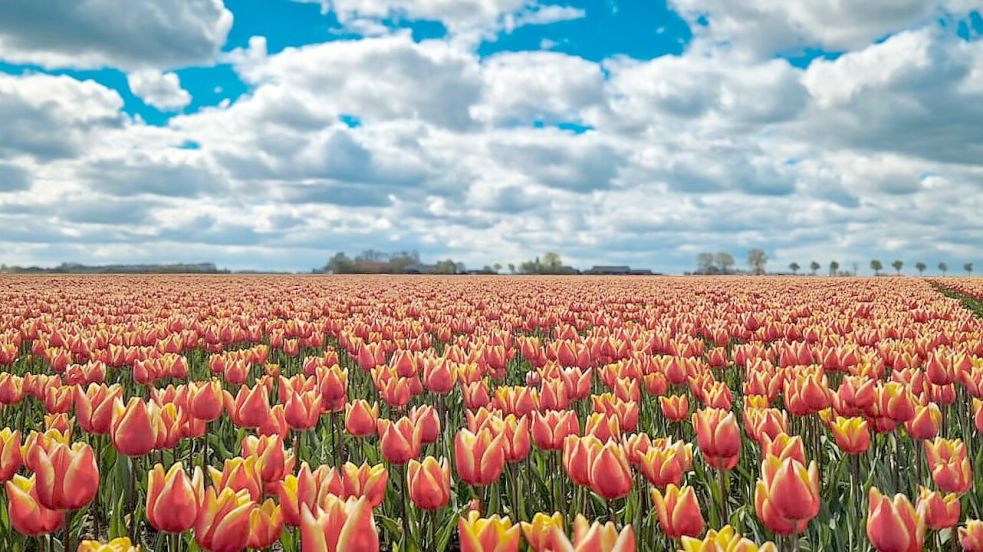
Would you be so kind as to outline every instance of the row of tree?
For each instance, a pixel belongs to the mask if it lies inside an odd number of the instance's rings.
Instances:
[[[736,267],[735,257],[727,252],[704,252],[697,255],[697,269],[696,274],[732,274],[740,272]],[[748,272],[752,274],[764,274],[768,258],[766,253],[761,249],[756,248],[748,251],[747,258]],[[851,273],[840,273],[840,262],[833,260],[828,264],[828,273],[832,276]],[[881,261],[877,259],[870,260],[870,266],[875,275],[879,275],[884,267]],[[896,274],[900,275],[905,263],[901,260],[896,260],[890,263]],[[814,260],[809,263],[810,274],[816,275],[823,265]],[[913,264],[920,276],[928,267],[926,263],[919,261]],[[793,274],[797,274],[803,267],[797,262],[792,262],[787,266]],[[945,275],[949,269],[947,263],[941,261],[938,265],[939,271]],[[973,270],[973,262],[963,264],[963,269],[967,274],[971,274]],[[857,273],[857,267],[855,263],[853,273]]]
[[[335,274],[402,274],[413,273],[436,274],[460,274],[464,273],[497,274],[504,268],[502,264],[495,263],[476,270],[467,270],[464,264],[448,259],[429,264],[422,262],[417,251],[402,251],[390,253],[369,249],[352,258],[343,252],[338,252],[328,260],[320,272]],[[548,275],[575,274],[579,271],[564,264],[560,255],[554,252],[548,252],[519,264],[508,263],[507,267],[510,274],[544,274]]]
[[[875,275],[880,275],[880,271],[884,269],[882,262],[877,259],[870,260],[870,268],[874,271]],[[896,274],[900,275],[902,269],[904,265],[903,260],[896,260],[890,263]],[[919,261],[913,265],[920,275],[927,269],[927,265],[923,262]],[[944,275],[950,270],[946,262],[939,262],[938,267],[939,271]],[[968,275],[972,273],[973,269],[973,263],[968,262],[963,265],[963,269]]]
[[[730,253],[721,251],[715,254],[711,252],[706,252],[700,253],[697,257],[697,270],[694,274],[734,274],[739,272],[736,268],[736,262],[734,257]],[[747,264],[749,268],[749,272],[753,274],[764,274],[768,258],[764,250],[755,248],[748,251],[747,256]]]

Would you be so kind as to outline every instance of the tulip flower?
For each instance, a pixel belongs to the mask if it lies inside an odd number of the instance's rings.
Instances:
[[[592,455],[594,450],[603,447],[603,443],[591,434],[582,437],[575,435],[570,435],[564,440],[562,455],[562,462],[565,470],[572,481],[577,485],[590,486],[590,472]]]
[[[574,539],[572,544],[559,528],[553,528],[556,544],[556,550],[560,552],[636,552],[636,540],[632,525],[626,525],[619,533],[612,522],[608,522],[603,525],[596,521],[591,524],[579,513],[574,523]]]
[[[560,450],[564,445],[564,441],[568,435],[575,435],[579,433],[579,424],[575,412],[569,411],[549,411],[544,414],[535,412],[531,415],[531,434],[533,442],[542,450]]]
[[[639,466],[641,471],[651,484],[661,488],[671,484],[678,485],[682,482],[684,474],[690,469],[692,462],[692,444],[681,441],[657,440],[640,459]]]
[[[591,489],[600,496],[608,500],[616,499],[625,496],[632,490],[632,471],[625,450],[619,442],[609,441],[599,447],[590,448],[589,469],[588,473]]]
[[[370,406],[368,402],[362,399],[350,402],[346,405],[345,414],[345,423],[346,431],[353,436],[359,437],[363,437],[375,434],[377,429],[376,425],[379,415],[379,408],[378,403],[374,403]]]
[[[162,464],[156,464],[148,474],[147,498],[145,511],[148,522],[157,530],[168,533],[181,533],[193,527],[198,515],[201,501],[204,494],[203,485],[203,476],[200,468],[196,467],[191,478],[187,477],[180,462],[176,462],[165,472]]]
[[[916,509],[904,495],[898,494],[892,499],[882,495],[876,487],[871,487],[869,494],[869,503],[866,530],[869,541],[878,552],[917,552],[922,550],[925,534],[925,526],[923,512]]]
[[[697,411],[693,416],[693,424],[696,431],[698,445],[708,464],[717,469],[731,470],[739,460],[741,444],[740,430],[733,412],[707,408]]]
[[[850,454],[862,454],[869,448],[870,442],[870,437],[867,428],[867,421],[859,417],[846,418],[842,417],[837,417],[830,427],[837,445],[844,452]]]
[[[938,530],[953,527],[958,523],[960,515],[960,506],[958,494],[945,494],[938,491],[933,491],[921,486],[919,498],[916,506],[916,510],[923,512],[925,523],[929,529]]]
[[[241,453],[243,457],[253,456],[257,458],[257,463],[262,480],[267,483],[281,481],[285,475],[293,470],[294,456],[290,449],[284,449],[282,438],[275,435],[269,436],[265,435],[258,437],[249,434],[241,442]]]
[[[324,502],[312,511],[306,504],[302,506],[301,547],[304,552],[339,552],[354,551],[379,552],[379,536],[372,515],[372,509],[365,498],[344,500],[329,494]]]
[[[322,400],[325,405],[343,404],[347,394],[348,380],[348,370],[336,365],[329,367],[323,367],[317,370],[318,383],[318,387]]]
[[[262,425],[270,415],[270,408],[268,390],[264,384],[258,384],[251,388],[245,385],[241,386],[234,400],[227,392],[223,393],[230,416],[233,421],[237,426],[247,428],[256,428]],[[300,406],[306,406],[303,402]]]
[[[538,511],[533,517],[532,522],[521,522],[520,526],[526,541],[529,545],[533,552],[552,552],[557,548],[555,530],[563,531],[563,516],[559,512],[549,515]]]
[[[36,489],[39,500],[46,508],[56,510],[76,510],[86,505],[95,497],[99,484],[99,471],[92,448],[88,444],[79,442],[70,446],[57,442],[48,447],[34,447],[26,459],[26,465],[36,476]]]
[[[214,487],[209,487],[205,492],[196,522],[194,531],[196,542],[204,549],[210,552],[241,552],[248,544],[251,513],[257,506],[246,490],[237,492],[230,488],[223,488],[219,491]]]
[[[407,481],[409,497],[417,507],[426,510],[431,510],[444,507],[450,501],[450,470],[446,459],[442,459],[438,462],[433,456],[426,456],[422,462],[412,459],[408,463]]]
[[[114,403],[111,425],[111,435],[113,443],[118,452],[124,455],[133,457],[145,455],[153,450],[156,446],[158,437],[159,425],[153,418],[147,403],[135,397],[126,402],[125,408],[121,399],[117,399]]]
[[[964,551],[973,552],[983,552],[983,521],[973,519],[966,521],[965,527],[960,527],[958,531],[959,541]]]
[[[687,395],[672,395],[668,396],[660,396],[659,399],[661,410],[666,419],[676,422],[684,420],[689,414],[689,404]]]
[[[421,443],[427,445],[436,442],[440,435],[441,425],[437,411],[434,407],[427,405],[423,405],[418,407],[414,407],[410,410],[409,417],[421,429]]]
[[[934,403],[929,403],[925,405],[917,405],[915,408],[915,413],[914,417],[905,422],[905,427],[908,433],[913,439],[920,440],[932,439],[938,434],[942,418],[942,414],[940,408]]]
[[[80,543],[77,552],[140,552],[140,546],[133,545],[131,541],[128,537],[119,537],[104,544],[98,541],[92,540],[85,540]]]
[[[429,391],[439,394],[445,394],[451,391],[455,385],[456,381],[457,373],[456,365],[449,361],[442,359],[435,362],[428,362],[424,364],[424,374],[423,381],[424,385]]]
[[[779,552],[773,543],[768,542],[760,546],[737,533],[732,526],[726,525],[719,530],[709,530],[702,540],[684,536],[682,538],[683,552]]]
[[[461,552],[517,552],[520,544],[520,525],[513,526],[508,516],[503,518],[496,515],[483,519],[477,511],[470,511],[467,516],[463,516],[458,519],[458,526]]]
[[[24,395],[23,378],[16,375],[5,372],[0,372],[0,405],[12,405],[17,404],[22,400]]]
[[[755,490],[755,506],[757,515],[770,531],[783,535],[796,534],[804,530],[806,523],[818,514],[820,506],[818,469],[814,461],[807,469],[796,458],[788,457],[783,460],[775,456],[768,456],[761,464],[762,478],[758,480]]]
[[[44,401],[44,406],[45,412],[49,414],[66,413],[72,410],[75,396],[75,388],[72,386],[49,386],[46,390]]]
[[[384,464],[370,465],[364,462],[359,466],[349,462],[342,465],[341,476],[341,494],[344,499],[365,497],[372,508],[378,507],[384,500],[389,473]]]
[[[882,415],[898,423],[904,422],[914,417],[915,413],[915,400],[910,389],[902,383],[894,381],[885,383],[882,387],[877,388],[878,410]]]
[[[291,429],[298,430],[305,430],[313,428],[316,426],[322,412],[323,399],[321,395],[315,392],[298,393],[294,392],[290,392],[287,400],[284,404],[284,415],[287,422]]]
[[[8,516],[14,530],[25,536],[36,536],[50,533],[61,527],[64,521],[64,514],[60,511],[47,508],[40,502],[36,487],[36,475],[32,474],[28,479],[18,474],[5,484],[8,507]]]
[[[410,459],[418,456],[422,446],[422,429],[418,426],[408,417],[404,417],[395,422],[384,419],[378,419],[379,447],[384,458],[394,464],[405,464]]]
[[[620,440],[621,434],[621,430],[617,415],[601,413],[592,413],[588,417],[585,423],[584,435],[593,435],[603,442],[611,440]]]
[[[323,466],[316,471],[312,471],[307,463],[303,462],[297,475],[288,474],[277,488],[277,497],[282,509],[285,523],[290,526],[298,528],[301,524],[301,516],[303,507],[315,508],[317,504],[328,467]]]
[[[116,400],[122,397],[123,389],[117,384],[108,386],[91,383],[84,392],[80,386],[76,387],[75,400],[75,412],[79,426],[88,433],[96,435],[102,435],[109,434],[111,430],[114,407]]]
[[[216,378],[203,382],[189,382],[188,389],[187,406],[191,415],[198,419],[208,422],[218,419],[223,412],[224,404],[223,392],[221,382]]]
[[[208,465],[209,474],[215,488],[220,490],[228,488],[236,492],[246,491],[253,501],[258,501],[263,493],[263,482],[257,462],[257,457],[251,456],[246,458],[238,457],[226,459],[222,471]]]
[[[933,441],[924,441],[924,448],[932,478],[938,488],[945,492],[962,494],[969,491],[973,485],[973,474],[965,443],[959,439],[950,439],[937,438]]]
[[[505,457],[503,434],[493,436],[490,428],[484,428],[474,433],[463,427],[457,433],[454,443],[455,465],[460,479],[465,483],[473,485],[488,485],[496,481],[504,469]]]
[[[280,506],[271,499],[267,499],[264,503],[253,509],[249,518],[249,534],[247,544],[248,548],[260,550],[268,548],[278,541],[282,532],[283,518]]]
[[[488,392],[488,387],[486,381],[474,381],[474,382],[463,384],[461,388],[463,401],[466,409],[475,410],[487,405],[491,402]]]
[[[806,463],[803,439],[799,436],[790,436],[784,433],[781,433],[773,439],[766,437],[762,440],[761,447],[762,457],[774,456],[782,460],[789,458],[795,458],[801,465]]]
[[[659,518],[660,526],[663,532],[671,538],[677,539],[683,536],[696,537],[703,533],[704,527],[704,521],[696,495],[692,487],[685,486],[681,488],[673,484],[667,486],[664,494],[657,489],[651,489],[651,498]]]
[[[10,480],[18,471],[22,464],[21,437],[20,431],[13,431],[9,428],[0,429],[0,483],[4,483]]]

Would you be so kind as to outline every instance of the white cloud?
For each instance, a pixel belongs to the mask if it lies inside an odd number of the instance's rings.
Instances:
[[[862,48],[889,34],[923,24],[949,12],[963,13],[980,6],[975,0],[753,0],[737,2],[729,0],[670,0],[670,6],[687,18],[698,37],[716,44],[730,44],[734,49],[767,56],[776,52],[790,51],[812,46],[833,50],[848,50]],[[700,21],[705,18],[705,27]]]
[[[509,32],[523,25],[542,25],[585,17],[584,10],[567,6],[551,5],[541,5],[538,0],[295,0],[320,4],[324,13],[333,12],[341,23],[351,29],[369,36],[385,34],[388,30],[380,23],[384,20],[438,21],[445,25],[455,41],[461,41],[465,44],[473,44],[478,40],[493,37],[496,32],[502,31]]]
[[[188,105],[191,101],[191,95],[182,88],[178,75],[172,72],[168,73],[162,73],[152,70],[145,70],[127,74],[128,84],[132,92],[148,104],[163,111],[179,111]]]
[[[983,210],[983,133],[975,122],[983,119],[983,41],[969,42],[923,27],[800,70],[781,59],[758,59],[731,48],[693,47],[681,55],[644,60],[613,58],[598,63],[558,52],[501,53],[483,59],[453,40],[414,42],[407,32],[268,52],[262,38],[227,56],[249,89],[234,101],[175,116],[165,127],[149,126],[122,114],[119,95],[98,83],[45,75],[0,76],[0,117],[13,132],[0,134],[0,220],[5,262],[211,260],[227,266],[310,269],[336,249],[419,249],[426,259],[451,257],[468,263],[515,262],[549,249],[578,264],[617,262],[679,272],[692,267],[695,251],[729,249],[740,259],[747,248],[765,247],[775,267],[836,259],[845,267],[873,256],[930,262],[983,261],[983,229],[976,214]],[[555,125],[571,121],[590,127],[584,132],[563,131]],[[377,17],[380,3],[349,1]],[[528,8],[519,1],[510,14]],[[193,141],[198,149],[178,148]]]
[[[583,110],[603,104],[604,100],[603,94],[604,78],[599,65],[580,58],[551,52],[519,52],[498,54],[483,62],[482,74],[484,79],[483,96],[481,102],[472,108],[472,114],[478,119],[495,124],[520,122],[527,123],[537,120],[550,122],[563,121],[577,121],[581,119]]]
[[[222,0],[167,0],[126,2],[124,6],[113,0],[58,0],[51,2],[38,2],[34,0],[8,0],[0,3],[0,58],[9,62],[37,64],[47,68],[65,67],[82,68],[116,67],[125,69],[168,68],[179,66],[211,63],[224,43],[232,24],[233,14],[225,8]]]
[[[28,156],[43,160],[76,156],[91,147],[98,132],[110,128],[122,127],[126,119],[118,112],[124,103],[116,92],[91,81],[79,81],[70,77],[33,74],[14,76],[0,73],[0,116],[4,130],[0,135],[0,159],[7,157]]]

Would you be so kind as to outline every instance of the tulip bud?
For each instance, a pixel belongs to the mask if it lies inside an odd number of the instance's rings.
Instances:
[[[0,483],[4,483],[10,480],[18,471],[22,464],[21,439],[21,435],[20,431],[13,431],[9,428],[3,428],[0,432]]]
[[[916,509],[904,495],[896,494],[893,500],[881,494],[877,487],[871,487],[869,494],[869,503],[866,530],[869,541],[878,552],[916,552],[922,550],[925,534],[923,512]]]
[[[140,552],[141,547],[133,545],[128,537],[119,537],[104,544],[94,540],[83,540],[79,545],[77,552]]]
[[[454,444],[455,464],[460,479],[467,484],[476,485],[488,485],[497,480],[504,468],[505,454],[502,434],[494,436],[489,428],[484,428],[475,433],[463,428],[456,435]]]
[[[147,404],[139,398],[134,397],[129,400],[124,407],[122,400],[118,398],[114,403],[111,427],[111,435],[114,446],[121,454],[132,457],[141,456],[150,452],[156,447],[158,435],[159,425],[152,417]]]
[[[532,522],[522,522],[520,526],[523,534],[533,552],[551,552],[557,548],[556,539],[554,531],[558,529],[562,532],[563,528],[563,516],[559,512],[549,515],[538,511],[534,516]]]
[[[193,527],[199,512],[200,502],[204,494],[203,485],[203,476],[200,468],[196,467],[190,480],[185,473],[182,464],[178,462],[165,472],[162,464],[157,464],[148,474],[146,513],[148,522],[159,531],[170,533],[181,533]]]
[[[497,514],[487,518],[482,518],[478,512],[471,510],[467,516],[463,516],[458,519],[458,525],[461,552],[517,552],[520,544],[520,525],[513,526],[508,517],[500,518]]]
[[[196,522],[194,531],[196,542],[204,549],[212,552],[225,551],[239,551],[245,549],[248,543],[251,512],[258,506],[251,500],[247,491],[236,492],[230,488],[224,488],[219,491],[214,487],[209,487],[205,492]]]
[[[51,533],[60,527],[64,521],[64,514],[60,511],[47,508],[40,502],[35,483],[37,475],[31,475],[28,479],[16,474],[11,480],[5,483],[8,506],[8,516],[14,530],[25,536],[35,536]]]
[[[666,488],[665,495],[657,489],[651,489],[651,497],[659,518],[660,526],[663,532],[671,538],[677,539],[683,536],[698,537],[704,531],[704,521],[696,495],[692,487],[685,486],[681,488],[671,484]]]
[[[365,498],[344,500],[329,494],[324,502],[312,511],[306,504],[302,506],[301,547],[304,552],[332,552],[344,550],[371,552],[379,552],[379,536],[372,515],[372,509]]]
[[[410,498],[417,507],[426,510],[431,510],[444,507],[450,501],[450,472],[447,460],[442,458],[439,462],[432,456],[426,456],[422,462],[412,459],[408,463],[407,482]]]

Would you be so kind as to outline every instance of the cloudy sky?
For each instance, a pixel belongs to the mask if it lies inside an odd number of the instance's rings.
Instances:
[[[139,0],[4,0],[0,10],[0,262],[15,264],[211,261],[232,268],[309,270],[337,250],[419,250],[425,259],[451,257],[471,265],[517,262],[550,249],[581,268],[594,263],[625,263],[670,272],[689,270],[701,250],[730,250],[741,260],[748,248],[763,247],[773,269],[811,261],[867,264],[872,257],[961,267],[967,260],[983,266],[983,0],[544,0]]]

